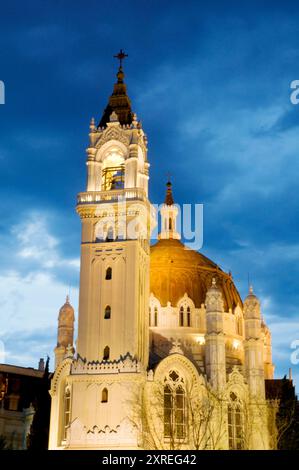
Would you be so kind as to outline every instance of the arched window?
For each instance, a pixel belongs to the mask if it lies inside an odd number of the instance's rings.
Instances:
[[[184,382],[177,371],[172,370],[165,379],[164,392],[164,437],[167,439],[172,439],[176,441],[181,441],[185,439],[186,435],[186,404]]]
[[[169,230],[172,230],[172,218],[169,218]]]
[[[179,326],[184,327],[191,327],[191,310],[190,306],[185,306],[181,305],[179,312]]]
[[[183,306],[180,307],[179,318],[179,326],[183,327],[184,325],[184,310]]]
[[[111,308],[108,304],[105,308],[104,319],[110,319],[111,317]]]
[[[108,360],[110,356],[110,349],[107,345],[104,349],[103,360]]]
[[[109,266],[106,270],[105,280],[111,280],[112,278],[112,268],[110,267]]]
[[[114,165],[112,166],[105,166],[107,167],[102,170],[102,190],[107,191],[112,190],[123,189],[124,187],[125,175],[125,171],[124,164],[121,164],[121,159],[119,162],[119,166]]]
[[[149,326],[153,327],[157,327],[158,325],[158,307],[156,306],[154,307],[149,307]]]
[[[110,226],[107,231],[106,241],[108,241],[109,242],[114,240],[114,238],[113,227]]]
[[[190,327],[191,325],[191,311],[189,305],[187,308],[187,326]]]
[[[173,403],[173,396],[172,391],[169,385],[165,385],[164,390],[164,437],[169,438],[171,437],[172,417]]]
[[[158,309],[156,306],[154,309],[154,325],[155,327],[158,326]]]
[[[228,407],[228,425],[229,447],[230,450],[242,450],[244,447],[244,419],[242,407],[241,403],[235,393],[230,393],[230,399]]]
[[[101,402],[103,403],[107,403],[108,401],[108,392],[107,388],[104,388],[102,391],[102,398]]]
[[[176,433],[176,437],[179,439],[184,439],[185,437],[185,392],[181,385],[180,385],[176,388],[175,397],[175,417]]]
[[[70,424],[71,404],[71,394],[69,388],[67,388],[65,389],[64,400],[64,412],[63,431],[63,439],[65,440],[67,437],[67,430]]]

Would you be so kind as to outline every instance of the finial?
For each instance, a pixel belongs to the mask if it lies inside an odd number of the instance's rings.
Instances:
[[[118,83],[123,83],[124,77],[124,73],[122,67],[122,62],[128,55],[124,53],[125,52],[121,49],[120,48],[120,52],[117,54],[113,56],[119,60],[119,69],[117,75]]]
[[[122,62],[127,56],[128,58],[128,54],[126,54],[121,48],[119,52],[119,53],[115,55],[114,54],[114,58],[117,58],[119,61],[119,69],[123,68],[122,67]]]
[[[69,295],[66,295],[66,303],[70,303],[69,300],[70,300]]]
[[[139,123],[138,122],[138,118],[136,113],[133,113],[132,116],[132,126],[133,128],[137,128]]]
[[[66,355],[64,355],[68,358],[73,357],[74,352],[73,347],[70,343],[69,343],[66,349]]]
[[[167,188],[166,192],[165,203],[166,205],[170,206],[174,204],[174,201],[172,193],[172,183],[170,181],[170,173],[168,173],[168,180],[166,184]]]
[[[119,53],[113,56],[119,60],[119,67],[116,75],[118,80],[114,83],[113,92],[109,99],[108,103],[104,111],[101,119],[97,127],[98,128],[106,128],[110,121],[110,116],[112,111],[115,111],[118,117],[118,120],[121,126],[131,126],[132,122],[132,114],[131,103],[129,98],[127,94],[126,86],[124,82],[124,74],[122,66],[124,60],[128,55],[121,49]]]
[[[253,294],[253,287],[251,284],[249,287],[249,294]]]
[[[216,285],[216,279],[214,276],[212,279],[212,287],[215,287]]]
[[[176,338],[175,339],[172,343],[172,346],[169,352],[169,354],[177,353],[180,354],[184,354],[182,348],[181,350],[181,345],[180,341]]]
[[[90,121],[90,123],[89,128],[91,132],[95,131],[96,127],[95,124],[95,120],[93,116]]]
[[[117,113],[114,111],[113,111],[110,116],[110,122],[117,122],[119,121]]]

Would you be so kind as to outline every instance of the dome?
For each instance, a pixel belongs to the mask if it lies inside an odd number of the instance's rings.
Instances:
[[[230,308],[233,309],[238,305],[242,306],[242,300],[235,286],[231,276],[220,269],[219,266],[202,254],[187,247],[180,241],[175,239],[161,239],[155,245],[151,246],[150,265],[150,291],[160,302],[162,306],[166,306],[169,300],[172,306],[176,306],[179,300],[183,297],[185,293],[192,299],[197,308],[201,306],[205,301],[207,289],[211,286],[213,277],[217,279],[217,286],[222,290],[225,312]]]
[[[74,310],[69,301],[69,296],[67,296],[65,304],[60,308],[59,313],[59,320],[62,321],[66,319],[67,318],[72,319],[74,316]]]

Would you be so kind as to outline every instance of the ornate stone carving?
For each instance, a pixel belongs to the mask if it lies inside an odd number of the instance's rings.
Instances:
[[[142,369],[142,365],[137,360],[132,358],[129,353],[126,356],[114,361],[98,361],[86,362],[81,359],[73,362],[72,369],[72,375],[81,374],[107,374],[132,373],[140,373]]]
[[[110,122],[119,122],[118,117],[115,111],[113,111],[110,116]]]
[[[123,419],[120,423],[115,426],[111,427],[107,425],[102,428],[97,424],[88,427],[83,425],[77,417],[72,423],[70,429],[70,433],[69,444],[76,446],[77,443],[84,443],[87,447],[91,447],[97,444],[111,443],[118,444],[120,441],[124,443],[127,442],[128,444],[134,440],[134,431],[132,423],[127,419]]]
[[[176,338],[173,342],[172,346],[169,352],[169,354],[172,354],[176,353],[180,354],[184,354],[183,350],[181,348],[181,344],[179,340],[177,339]]]
[[[260,304],[259,300],[253,293],[252,286],[249,294],[246,298],[244,302],[244,318],[247,319],[251,319],[249,318],[256,319],[260,319],[261,316],[260,311]]]
[[[224,310],[224,305],[222,293],[220,289],[216,284],[216,280],[214,277],[212,281],[212,285],[208,290],[206,296],[205,305],[206,303],[207,312],[223,312]]]
[[[111,140],[116,140],[121,142],[127,147],[129,146],[130,140],[130,134],[127,130],[123,130],[120,126],[112,126],[114,127],[109,127],[105,129],[97,143],[96,146],[97,149],[101,148],[105,143]]]
[[[147,377],[148,381],[153,381],[154,379],[154,374],[152,369],[148,371]]]

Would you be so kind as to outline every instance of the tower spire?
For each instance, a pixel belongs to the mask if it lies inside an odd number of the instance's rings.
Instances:
[[[169,177],[167,184],[166,183],[166,188],[167,186],[165,201],[164,201],[166,205],[170,206],[174,204],[174,201],[172,193],[172,184]]]
[[[168,176],[168,180],[166,184],[166,194],[163,206],[161,208],[161,231],[159,235],[159,239],[180,239],[180,235],[177,231],[177,225],[178,207],[175,205],[172,192],[172,184]]]
[[[128,55],[120,48],[120,52],[113,57],[119,59],[119,68],[117,74],[117,81],[114,85],[113,93],[110,97],[99,124],[99,127],[106,127],[110,121],[110,117],[113,112],[116,113],[118,120],[121,125],[131,125],[133,120],[133,113],[131,107],[131,103],[129,98],[127,94],[126,84],[124,82],[124,72],[122,67],[123,61]]]

